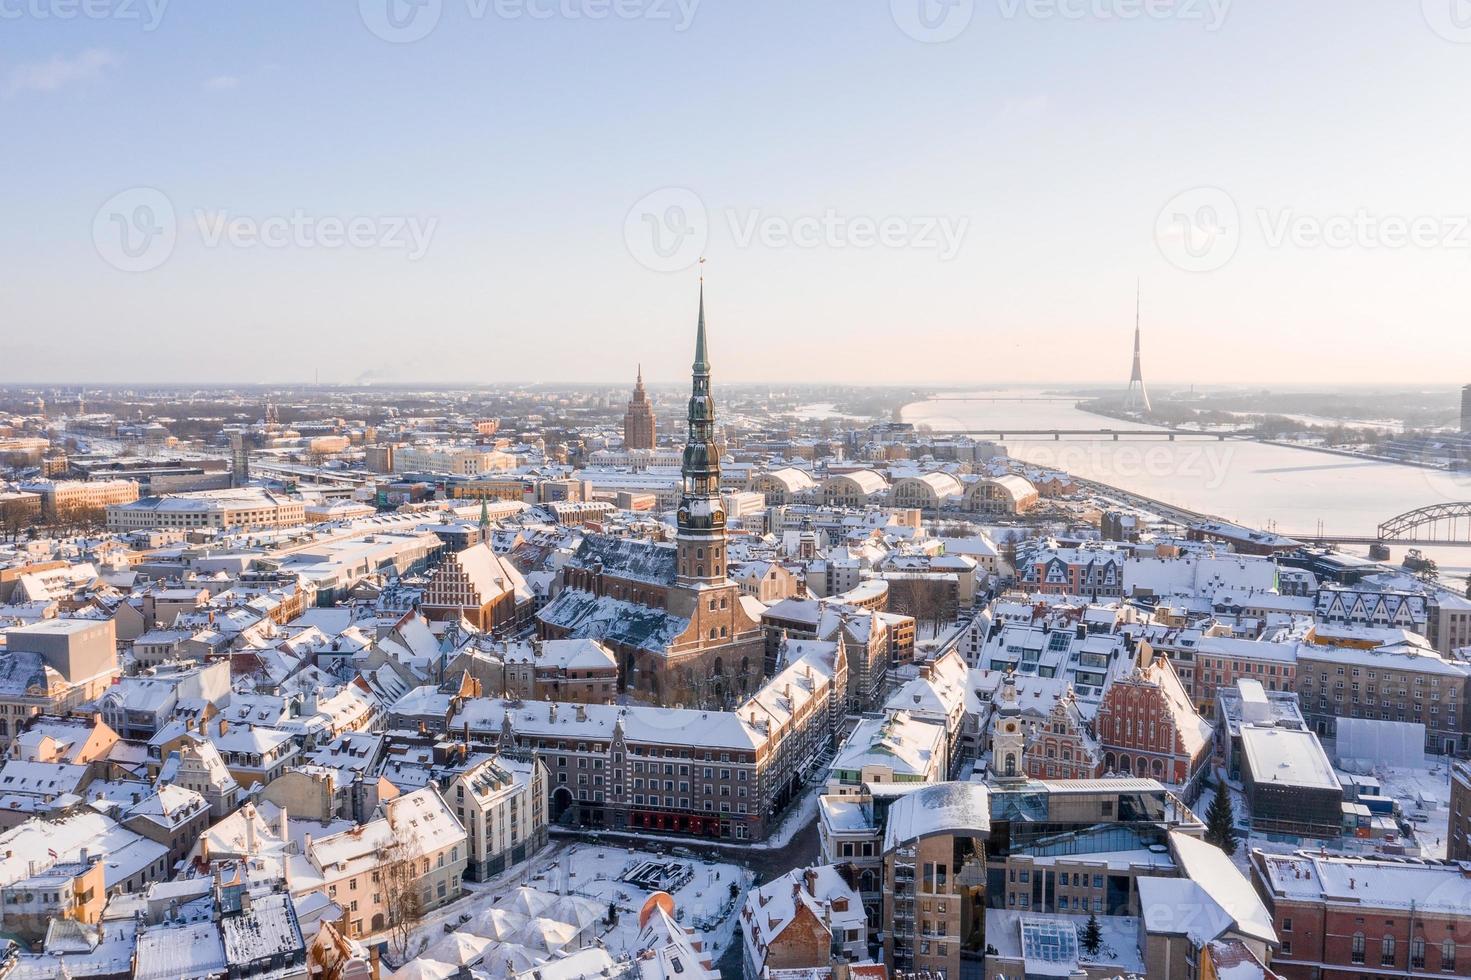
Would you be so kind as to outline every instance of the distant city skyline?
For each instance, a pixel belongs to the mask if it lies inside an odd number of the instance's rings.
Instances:
[[[7,13],[0,87],[11,157],[26,169],[0,187],[4,382],[351,383],[618,382],[641,361],[651,387],[680,379],[697,256],[705,254],[720,383],[1127,384],[1135,279],[1142,280],[1143,355],[1149,384],[1464,383],[1471,363],[1465,283],[1471,266],[1471,195],[1461,170],[1471,145],[1464,94],[1471,86],[1471,36],[1435,0],[1395,6],[1177,4],[1153,17],[1128,0],[1075,4],[1032,0],[744,5],[649,0],[612,6],[370,0],[333,8],[100,4],[73,18],[41,0]]]

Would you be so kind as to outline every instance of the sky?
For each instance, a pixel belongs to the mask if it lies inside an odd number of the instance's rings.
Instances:
[[[716,381],[976,384],[1127,381],[1138,283],[1146,376],[1153,384],[1471,382],[1471,3],[1466,0],[210,0],[0,0],[0,382],[584,382],[687,377],[702,256]]]

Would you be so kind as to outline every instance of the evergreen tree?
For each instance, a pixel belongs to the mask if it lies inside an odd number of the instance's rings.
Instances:
[[[1097,955],[1102,944],[1101,928],[1095,912],[1089,918],[1080,940],[1083,949],[1090,955]]]
[[[1234,810],[1229,789],[1223,781],[1217,785],[1215,795],[1206,813],[1206,840],[1222,849],[1228,856],[1233,855],[1237,849],[1239,840],[1235,824]]]

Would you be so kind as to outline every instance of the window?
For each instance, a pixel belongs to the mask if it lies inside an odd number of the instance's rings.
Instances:
[[[1456,946],[1454,939],[1448,938],[1443,941],[1441,949],[1441,970],[1445,972],[1451,972],[1455,970]]]
[[[1410,952],[1410,967],[1414,969],[1423,969],[1425,965],[1425,949],[1426,945],[1423,937],[1416,937],[1411,941]]]
[[[1361,932],[1357,932],[1353,934],[1351,942],[1351,963],[1356,964],[1365,964],[1365,935]]]
[[[1396,958],[1396,942],[1393,936],[1385,935],[1382,940],[1381,957],[1381,965],[1386,966],[1393,966]]]

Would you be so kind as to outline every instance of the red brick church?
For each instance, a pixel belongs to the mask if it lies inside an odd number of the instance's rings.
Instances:
[[[543,638],[594,638],[606,644],[619,656],[623,689],[661,704],[718,705],[756,690],[762,677],[764,640],[758,615],[742,598],[740,586],[728,577],[726,517],[720,492],[720,454],[715,439],[715,412],[711,389],[702,285],[688,415],[688,435],[682,462],[682,487],[675,545],[590,534],[564,569],[564,588],[537,616]]]

